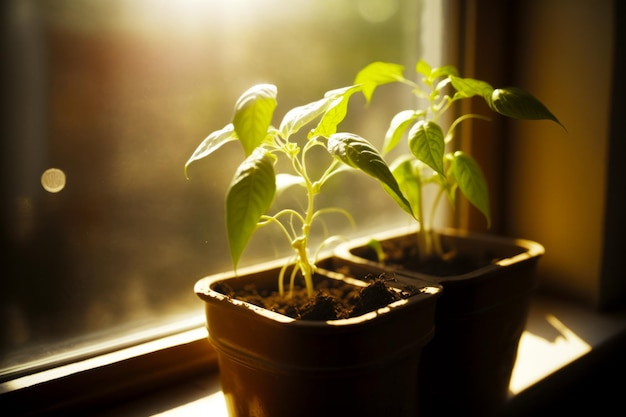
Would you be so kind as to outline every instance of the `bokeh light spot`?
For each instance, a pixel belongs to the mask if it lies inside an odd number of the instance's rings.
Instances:
[[[42,174],[41,179],[41,184],[45,190],[51,193],[57,193],[64,189],[66,182],[66,177],[65,173],[61,170],[56,168],[49,168]]]

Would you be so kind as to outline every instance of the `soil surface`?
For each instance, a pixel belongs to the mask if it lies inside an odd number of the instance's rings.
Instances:
[[[236,291],[225,283],[219,283],[212,289],[229,296],[293,318],[305,320],[318,320],[323,321],[349,318],[358,316],[385,306],[395,301],[409,297],[420,292],[417,287],[408,286],[399,291],[390,288],[388,284],[392,279],[381,276],[375,277],[371,276],[364,279],[370,283],[365,287],[356,287],[339,280],[327,279],[318,282],[315,288],[316,292],[313,297],[309,297],[305,288],[296,285],[289,293],[283,296],[276,291],[260,290],[252,285],[247,286],[240,290]]]
[[[424,261],[420,261],[417,245],[403,245],[393,241],[385,241],[381,243],[386,256],[385,263],[389,265],[396,265],[408,270],[441,277],[460,275],[470,272],[492,263],[498,260],[493,254],[485,253],[479,258],[461,254],[453,250],[447,250],[442,258],[434,257]],[[376,252],[372,249],[364,247],[361,256],[373,261],[377,261]]]

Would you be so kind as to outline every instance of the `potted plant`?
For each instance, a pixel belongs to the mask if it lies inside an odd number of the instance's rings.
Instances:
[[[469,154],[458,149],[455,140],[458,126],[468,119],[488,119],[480,114],[450,114],[458,102],[476,97],[484,100],[491,110],[505,116],[521,119],[543,119],[561,123],[542,103],[529,93],[518,88],[495,88],[483,81],[460,77],[453,65],[434,68],[421,59],[416,66],[419,83],[403,77],[404,67],[395,63],[375,62],[367,66],[357,74],[355,84],[360,85],[368,103],[379,86],[390,83],[401,83],[407,86],[407,91],[424,104],[422,108],[403,110],[393,117],[383,143],[382,155],[387,155],[406,137],[407,152],[400,155],[390,165],[402,191],[412,206],[420,227],[410,230],[395,230],[378,236],[344,244],[338,247],[336,254],[353,264],[353,272],[358,273],[358,265],[378,266],[379,271],[395,271],[398,277],[417,277],[443,286],[444,290],[437,305],[435,338],[423,351],[419,382],[421,415],[492,416],[507,398],[511,372],[516,358],[518,342],[525,325],[530,294],[535,285],[535,270],[537,262],[545,249],[535,242],[450,229],[436,230],[432,227],[432,219],[441,200],[447,200],[451,207],[455,207],[458,191],[490,221],[489,193],[486,181],[479,165]],[[434,187],[436,192],[429,208],[423,193],[428,187]]]
[[[366,415],[411,416],[417,412],[416,372],[421,349],[432,338],[435,303],[441,289],[439,285],[418,281],[409,286],[387,285],[384,277],[376,277],[370,283],[335,272],[341,266],[333,256],[319,257],[320,250],[337,239],[332,236],[324,240],[314,255],[310,248],[311,229],[322,216],[332,213],[350,214],[338,208],[316,208],[315,199],[330,178],[347,169],[355,169],[376,178],[403,209],[412,212],[395,179],[380,155],[364,138],[348,133],[336,133],[337,126],[345,117],[348,99],[362,87],[356,86],[330,91],[321,99],[287,111],[277,129],[271,124],[277,101],[277,89],[273,85],[259,84],[244,92],[236,103],[232,123],[210,134],[199,146],[185,165],[185,173],[192,163],[209,156],[226,143],[237,140],[242,146],[246,157],[236,171],[226,196],[226,228],[235,271],[203,278],[196,283],[195,292],[205,302],[209,339],[217,351],[223,392],[231,416],[272,416]],[[254,231],[268,225],[276,225],[293,249],[293,257],[237,271],[238,262]],[[284,208],[271,211],[276,192],[304,187],[304,209]],[[312,129],[299,142],[294,139],[303,128],[312,124]],[[276,173],[279,167],[289,171]]]

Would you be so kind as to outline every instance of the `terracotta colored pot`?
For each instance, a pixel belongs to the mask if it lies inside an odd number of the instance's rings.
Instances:
[[[366,240],[348,243],[338,248],[336,255],[351,264],[351,273],[357,274],[376,266],[382,271],[394,271],[399,280],[416,279],[442,285],[443,293],[437,303],[435,337],[423,351],[419,372],[420,416],[460,415],[485,417],[494,415],[507,399],[512,370],[516,359],[518,344],[526,322],[531,294],[536,284],[536,266],[545,249],[539,244],[531,241],[465,233],[453,230],[447,230],[441,233],[444,247],[455,247],[458,252],[480,258],[489,255],[498,261],[467,273],[451,276],[427,275],[379,264],[366,244]],[[407,233],[405,229],[377,236],[377,240],[398,245],[415,245],[416,239],[414,233]]]
[[[416,376],[422,348],[432,339],[436,299],[440,294],[441,286],[419,282],[425,292],[352,319],[325,321],[296,320],[244,302],[229,298],[213,289],[216,282],[227,280],[231,287],[238,288],[252,282],[261,287],[275,289],[280,264],[274,263],[251,270],[241,271],[235,278],[231,273],[205,277],[196,283],[195,292],[205,302],[209,340],[217,351],[222,387],[230,416],[304,417],[309,416],[415,416],[417,412],[417,385]],[[333,272],[321,271],[315,278],[347,280],[360,287],[366,284]],[[322,265],[331,266],[333,260],[325,260]]]

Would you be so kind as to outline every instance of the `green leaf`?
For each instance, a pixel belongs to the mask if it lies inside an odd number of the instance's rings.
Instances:
[[[490,216],[489,195],[487,183],[478,163],[469,155],[460,151],[453,153],[452,164],[452,174],[459,188],[463,194],[468,200],[473,205],[485,216],[489,227],[491,222]]]
[[[186,178],[188,178],[188,167],[194,162],[207,157],[226,143],[232,141],[237,140],[237,136],[235,133],[233,124],[228,124],[223,129],[215,131],[208,135],[195,150],[192,155],[186,163],[184,167],[184,173]]]
[[[328,149],[329,153],[351,167],[358,169],[378,180],[382,185],[385,190],[396,202],[402,209],[413,216],[413,212],[410,204],[402,193],[396,180],[386,163],[376,149],[367,141],[363,138],[357,135],[349,133],[338,133],[331,135],[328,139]]]
[[[441,175],[445,175],[443,162],[445,151],[445,140],[443,132],[440,126],[436,122],[420,120],[410,129],[408,142],[409,148],[415,157]]]
[[[279,128],[282,137],[287,138],[301,129],[305,125],[309,123],[316,118],[320,116],[325,112],[329,105],[336,98],[330,97],[326,97],[314,102],[298,107],[292,109],[285,114]]]
[[[337,127],[344,119],[347,113],[348,102],[351,96],[356,92],[361,90],[361,86],[357,85],[331,91],[326,93],[325,97],[333,99],[328,106],[316,128],[309,133],[309,138],[316,136],[321,136],[328,137],[337,132]]]
[[[433,68],[423,60],[419,60],[416,66],[416,73],[424,75],[424,80],[428,85],[432,85],[436,80],[442,77],[458,76],[458,72],[455,66],[449,65]]]
[[[319,123],[308,135],[309,139],[316,136],[322,136],[327,137],[335,133],[336,133],[338,124],[344,119],[347,112],[348,101],[341,98],[335,98],[330,104]]]
[[[482,97],[487,100],[491,95],[494,89],[491,85],[483,81],[478,80],[470,78],[462,78],[454,76],[451,76],[450,79],[454,88],[457,90],[457,95],[461,97],[467,98],[472,97],[477,95]]]
[[[325,98],[337,98],[341,96],[350,97],[354,93],[361,90],[363,86],[355,84],[350,86],[344,87],[339,88],[327,91],[324,95]]]
[[[385,84],[405,80],[404,75],[403,77],[404,66],[397,64],[377,61],[368,65],[357,74],[354,84],[362,85],[362,90],[367,102],[370,102],[375,89],[379,86]]]
[[[380,263],[384,263],[386,259],[386,255],[383,247],[380,240],[373,238],[372,238],[367,242],[366,246],[375,251],[377,257],[377,261]]]
[[[454,181],[450,181],[450,178],[445,178],[439,175],[437,175],[432,178],[432,181],[436,183],[444,192],[449,203],[450,207],[455,208],[456,206],[456,191],[459,185]]]
[[[313,132],[316,134],[327,137],[337,132],[337,127],[344,119],[346,115],[349,101],[353,94],[358,91],[362,91],[362,85],[354,85],[346,87],[330,91],[326,93],[325,97],[335,97],[337,100],[332,101],[323,116],[319,124]]]
[[[233,123],[235,131],[244,149],[245,155],[248,156],[262,143],[266,136],[272,119],[273,113],[277,105],[277,90],[276,86],[269,84],[259,84],[252,87],[242,94],[236,103]]]
[[[409,126],[416,120],[419,114],[412,110],[406,110],[400,112],[394,116],[386,133],[383,145],[383,154],[386,154],[396,147]]]
[[[321,120],[313,131],[309,134],[309,138],[315,135],[328,136],[336,131],[337,125],[344,119],[347,112],[347,103],[350,96],[356,92],[361,90],[361,86],[350,86],[339,89],[328,91],[323,98],[311,103],[291,109],[284,117],[279,128],[282,137],[287,138],[298,131],[304,126],[321,116]]]
[[[231,255],[235,268],[243,251],[251,238],[262,215],[268,211],[273,201],[276,191],[276,183],[274,167],[275,157],[263,148],[257,148],[239,167],[230,185],[226,200],[226,223]]]
[[[398,158],[391,164],[390,169],[396,179],[403,194],[409,202],[414,211],[414,217],[419,221],[423,220],[421,213],[417,212],[421,206],[422,187],[422,183],[420,175],[419,168],[414,165],[415,160],[412,155],[407,154]]]
[[[427,79],[429,79],[431,75],[432,71],[432,69],[430,65],[425,61],[421,59],[417,62],[416,67],[416,71],[417,73],[422,75]]]
[[[439,78],[442,77],[458,76],[458,73],[457,68],[451,65],[444,65],[446,66],[438,67],[432,70],[430,77],[431,77],[431,81],[434,81]]]
[[[276,175],[276,195],[280,194],[287,189],[295,185],[299,185],[305,187],[305,182],[303,177],[296,175],[289,174],[285,173],[280,173]]]
[[[519,119],[534,120],[551,120],[562,126],[560,122],[547,108],[547,107],[531,94],[519,88],[512,87],[496,89],[485,99],[490,108],[499,113],[506,116]]]

